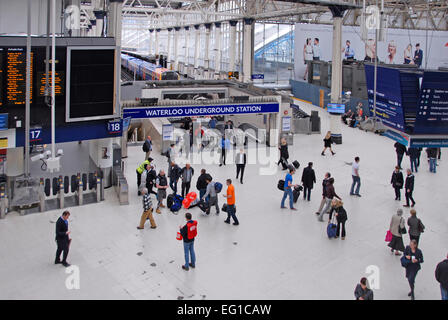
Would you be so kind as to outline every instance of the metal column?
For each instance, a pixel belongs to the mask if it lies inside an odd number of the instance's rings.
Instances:
[[[184,61],[185,67],[188,66],[189,62],[189,28],[187,25],[184,30],[185,45],[184,48]],[[185,71],[184,73],[186,74],[187,72]]]
[[[106,11],[100,10],[94,10],[94,14],[96,19],[96,32],[95,36],[100,37],[102,37],[103,36],[104,18],[106,14]]]
[[[229,20],[230,26],[230,36],[229,55],[229,60],[230,58],[229,64],[229,68],[228,72],[235,72],[236,70],[235,65],[236,47],[234,46],[236,42],[236,28],[238,21],[231,20],[230,22]]]
[[[218,79],[220,74],[221,68],[221,35],[222,37],[221,30],[221,23],[216,21],[215,26],[215,78]]]
[[[174,70],[177,71],[179,70],[178,64],[179,60],[178,53],[178,44],[180,27],[175,27],[174,30],[174,66]]]
[[[253,51],[253,42],[252,36],[254,24],[254,19],[250,18],[244,18],[243,43],[243,82],[247,83],[251,81],[252,70],[253,56],[254,56]]]
[[[156,29],[155,38],[155,51],[156,59],[159,59],[159,34],[161,30],[162,29]],[[159,63],[160,65],[160,60]]]
[[[204,68],[207,73],[208,71],[210,66],[209,62],[210,62],[209,58],[210,40],[210,33],[211,23],[205,23],[204,25],[206,30],[205,37],[204,59]]]
[[[172,28],[168,28],[167,31],[167,55],[166,59],[167,63],[167,68],[172,69],[171,66],[171,32],[174,29]]]
[[[149,44],[148,55],[152,56],[152,51],[154,46],[153,45],[153,39],[152,34],[153,36],[154,29],[149,29]]]
[[[200,25],[196,25],[194,26],[195,30],[195,43],[194,62],[194,66],[195,74],[197,74],[197,72],[199,65],[199,58],[200,40]]]

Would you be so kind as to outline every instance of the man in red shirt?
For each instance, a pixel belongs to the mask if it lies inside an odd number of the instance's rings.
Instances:
[[[235,214],[235,190],[231,179],[227,179],[226,182],[227,186],[228,186],[227,190],[226,195],[222,195],[227,199],[227,212],[228,216],[226,220],[223,222],[230,224],[230,218],[232,217],[234,221],[233,225],[239,225],[239,222]]]

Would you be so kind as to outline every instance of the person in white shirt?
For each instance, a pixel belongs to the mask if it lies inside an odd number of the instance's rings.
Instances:
[[[313,60],[320,60],[321,54],[319,42],[319,39],[317,38],[314,39],[313,50]]]
[[[359,172],[359,163],[360,159],[359,157],[355,157],[355,161],[352,164],[352,175],[353,181],[350,192],[350,195],[357,195],[355,196],[361,197],[361,195],[359,193],[360,186],[361,184]],[[357,185],[356,187],[356,191],[355,189],[355,185]]]
[[[236,156],[235,162],[237,171],[236,172],[236,179],[238,179],[240,172],[241,174],[240,179],[240,183],[243,184],[243,177],[246,164],[247,160],[246,153],[245,155],[244,149],[241,148],[239,153]]]

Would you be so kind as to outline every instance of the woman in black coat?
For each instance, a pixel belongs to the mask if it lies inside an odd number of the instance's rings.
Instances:
[[[329,148],[333,156],[336,153],[332,151],[331,145],[333,142],[331,135],[331,131],[328,131],[324,139],[323,138],[324,144],[324,148],[321,154],[323,156],[325,156],[325,152],[327,148]]]
[[[285,138],[282,138],[281,140],[281,144],[279,148],[280,152],[280,158],[277,164],[278,166],[281,162],[283,169],[284,170],[285,170],[289,167],[287,166],[289,155],[287,142]]]
[[[400,167],[398,166],[396,166],[391,178],[391,182],[390,182],[395,191],[395,200],[401,200],[401,189],[403,188],[404,180],[402,172],[400,171]]]
[[[334,238],[338,238],[340,234],[340,231],[342,231],[341,238],[343,240],[345,240],[346,233],[345,226],[345,222],[348,220],[346,211],[343,207],[343,202],[340,200],[334,199],[332,202],[332,208],[330,212],[328,224],[329,222],[330,224],[332,217],[334,211],[337,223],[336,237]]]
[[[410,245],[405,248],[404,255],[403,259],[405,259],[409,261],[408,265],[405,267],[406,271],[406,277],[408,280],[411,290],[408,295],[411,297],[411,300],[415,300],[414,290],[415,288],[415,279],[418,272],[421,268],[421,263],[424,263],[422,251],[418,249],[416,240],[411,240]]]

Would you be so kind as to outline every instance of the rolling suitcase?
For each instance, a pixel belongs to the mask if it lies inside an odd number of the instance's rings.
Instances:
[[[336,233],[337,227],[335,223],[333,221],[333,217],[332,220],[328,225],[327,228],[327,235],[329,239],[335,238],[336,237]]]
[[[301,186],[297,186],[299,187],[295,187],[293,191],[293,202],[296,203],[300,195],[300,193],[303,189],[303,187]]]

